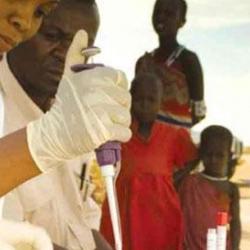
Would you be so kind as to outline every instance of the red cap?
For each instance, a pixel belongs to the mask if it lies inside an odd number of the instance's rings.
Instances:
[[[227,212],[218,212],[217,215],[217,220],[216,218],[217,224],[217,225],[222,226],[227,225],[228,223],[228,216]]]

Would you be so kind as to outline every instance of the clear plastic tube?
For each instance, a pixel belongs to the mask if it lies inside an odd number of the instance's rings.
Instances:
[[[116,193],[114,185],[115,170],[113,165],[107,165],[101,167],[102,174],[105,179],[106,188],[108,201],[111,219],[115,241],[115,246],[116,250],[122,250],[122,242],[120,226],[120,222],[119,217],[120,219],[119,212],[117,202]]]
[[[207,245],[206,250],[217,250],[217,238],[216,229],[214,228],[209,228],[207,234]]]

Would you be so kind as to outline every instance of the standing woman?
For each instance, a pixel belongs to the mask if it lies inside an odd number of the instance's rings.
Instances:
[[[65,161],[76,157],[93,150],[109,140],[127,141],[130,137],[131,133],[129,129],[130,121],[130,96],[127,90],[127,81],[125,75],[120,71],[106,67],[100,67],[75,74],[70,69],[71,65],[85,62],[85,58],[81,51],[87,47],[88,38],[85,31],[79,31],[76,35],[69,50],[66,60],[64,74],[59,86],[54,105],[48,112],[39,119],[28,124],[27,128],[17,131],[6,137],[0,139],[0,177],[5,181],[0,181],[0,196],[29,179],[49,170],[54,166],[59,166]],[[10,50],[19,43],[28,39],[37,32],[44,16],[50,13],[58,5],[58,0],[0,0],[0,55]],[[44,232],[40,229],[34,228],[29,225],[16,224],[5,221],[0,221],[0,250],[9,249],[15,243],[22,241],[33,244],[34,249],[52,249],[49,240]]]

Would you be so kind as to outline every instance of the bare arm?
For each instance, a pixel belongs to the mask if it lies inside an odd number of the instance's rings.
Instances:
[[[156,63],[155,62],[153,56],[149,53],[146,52],[143,56],[138,59],[135,66],[135,75],[142,72],[147,72],[156,73],[158,76],[163,77],[164,77],[165,73],[165,67],[164,69]]]
[[[175,172],[173,176],[174,184],[175,188],[178,189],[178,188],[185,177],[190,174],[191,171],[195,169],[199,162],[199,159],[196,159],[192,161],[187,163],[184,168],[180,169]]]
[[[189,91],[190,99],[194,101],[202,101],[204,98],[204,84],[202,68],[199,60],[196,54],[190,51],[186,50],[185,50],[181,56],[181,60],[189,89]],[[193,123],[196,124],[200,120],[203,118],[198,118],[193,115]]]
[[[204,96],[203,75],[202,68],[199,60],[196,54],[190,51],[186,50],[181,57],[182,64],[184,69],[184,73],[185,73],[189,89],[190,98],[193,100],[200,101],[198,100],[203,100]]]
[[[22,129],[5,137],[0,139],[0,174],[1,178],[0,185],[0,196],[2,196],[17,186],[28,180],[33,177],[37,176],[41,173],[32,159],[28,147],[26,137],[26,130]]]
[[[230,233],[232,245],[232,250],[239,250],[241,235],[241,230],[240,213],[239,196],[239,192],[238,187],[234,184],[232,184],[232,196],[231,209],[232,219],[230,223]]]

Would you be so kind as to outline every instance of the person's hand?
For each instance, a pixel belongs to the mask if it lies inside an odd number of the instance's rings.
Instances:
[[[15,222],[4,220],[0,220],[0,249],[3,250],[53,250],[52,244],[46,232],[41,228],[37,227],[25,222],[26,223]]]
[[[69,50],[65,68],[65,72],[59,86],[55,101],[50,111],[45,114],[38,120],[30,123],[27,128],[28,145],[32,156],[41,171],[46,171],[56,166],[60,165],[63,161],[75,158],[93,150],[108,141],[118,141],[125,142],[130,138],[131,134],[129,127],[131,118],[130,113],[131,98],[128,89],[128,84],[125,75],[120,71],[107,67],[98,67],[77,73],[70,70],[71,64],[75,64],[84,62],[84,57],[81,52],[82,50],[80,45],[86,46],[87,37],[85,32],[79,31],[76,35]]]

